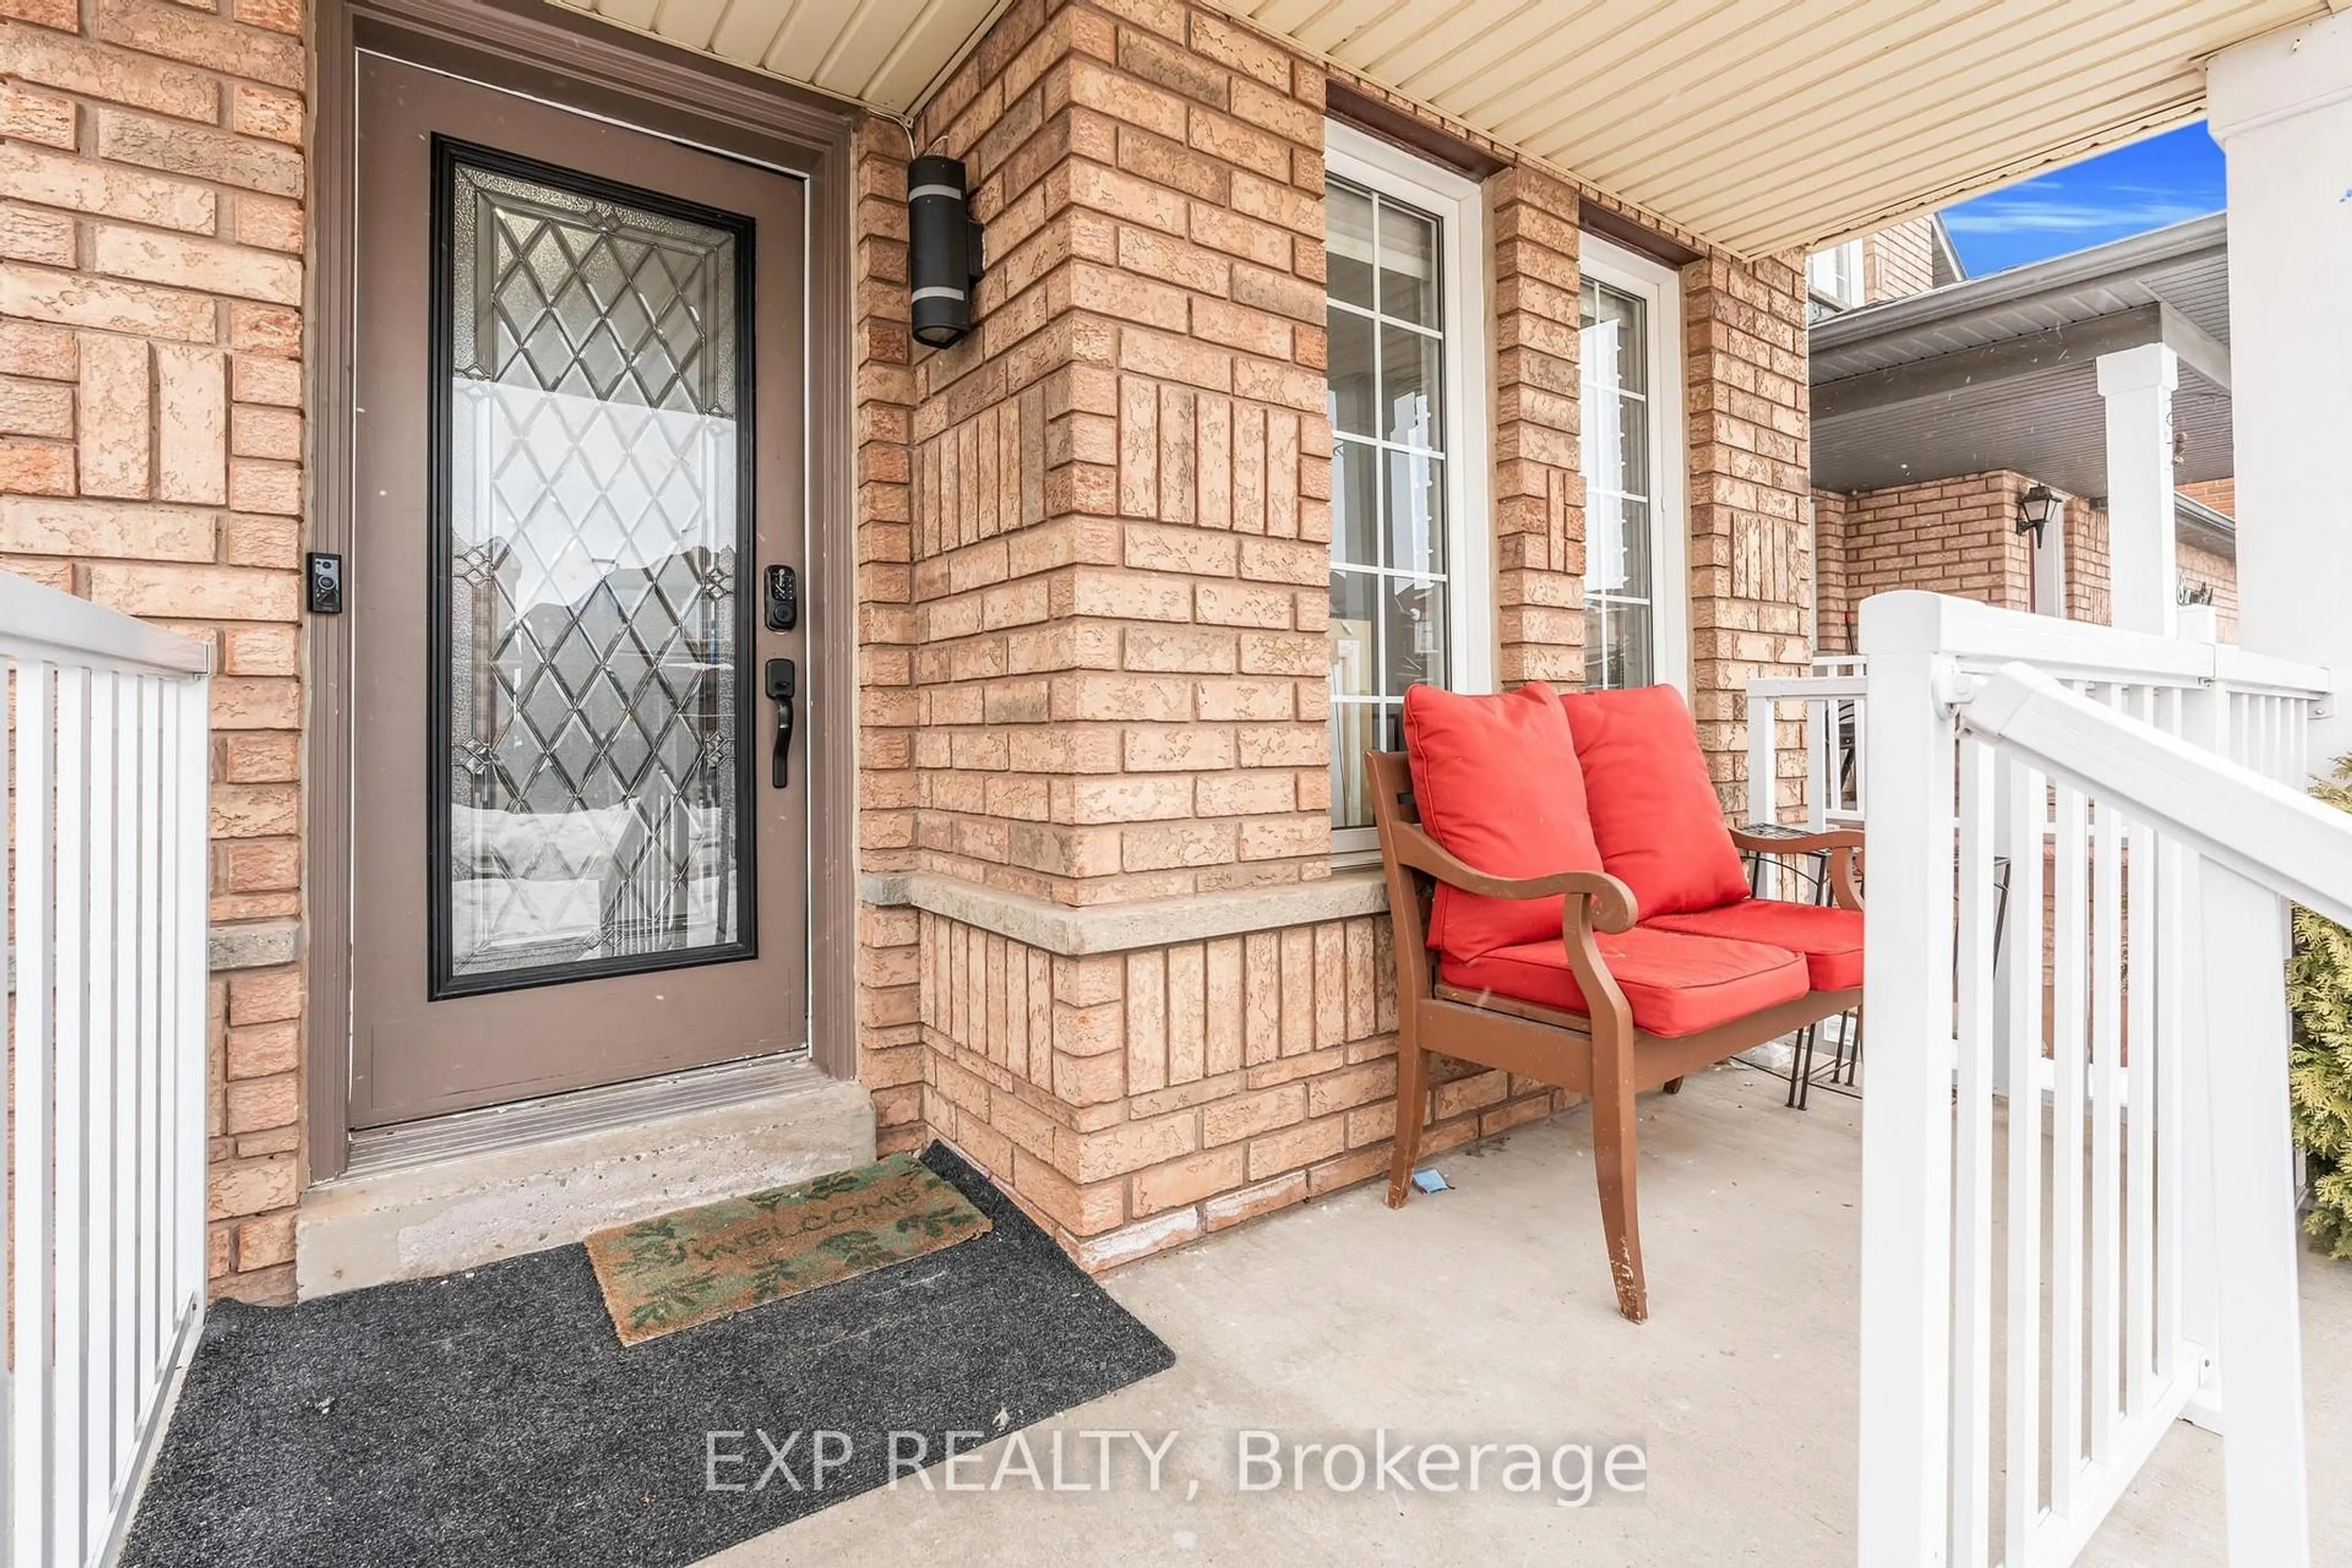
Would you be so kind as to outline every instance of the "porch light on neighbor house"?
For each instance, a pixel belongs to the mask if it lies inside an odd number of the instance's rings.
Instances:
[[[2040,548],[2045,525],[2058,515],[2062,503],[2060,498],[2046,486],[2037,483],[2030,488],[2019,500],[2015,522],[2015,531],[2021,534],[2032,533],[2036,548]]]

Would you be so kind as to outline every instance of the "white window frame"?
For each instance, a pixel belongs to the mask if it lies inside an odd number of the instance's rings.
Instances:
[[[1326,173],[1426,212],[1441,220],[1445,387],[1441,414],[1440,449],[1445,453],[1447,662],[1449,689],[1490,694],[1495,689],[1496,591],[1493,573],[1490,441],[1491,364],[1485,205],[1478,184],[1340,122],[1326,121]],[[1375,828],[1334,828],[1331,846],[1335,856],[1378,852]]]
[[[1864,271],[1866,259],[1862,238],[1858,237],[1817,249],[1807,258],[1806,279],[1809,296],[1841,310],[1860,307],[1864,302],[1865,288]],[[1828,261],[1831,287],[1823,287],[1816,281],[1814,262]],[[1843,289],[1836,286],[1843,272]]]
[[[1643,300],[1649,329],[1649,471],[1652,476],[1651,528],[1652,680],[1690,692],[1690,595],[1686,495],[1685,374],[1680,278],[1675,270],[1586,231],[1580,237],[1581,272],[1594,280]]]

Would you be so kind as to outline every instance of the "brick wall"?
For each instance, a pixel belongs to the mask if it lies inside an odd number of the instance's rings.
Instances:
[[[922,113],[917,140],[965,161],[990,251],[971,337],[915,363],[912,567],[919,858],[933,870],[1065,903],[1087,904],[1321,877],[1328,863],[1325,623],[1330,446],[1323,412],[1321,77],[1230,24],[1175,6],[1111,10],[1030,0],[1011,11]]]
[[[1692,705],[1713,774],[1730,811],[1758,819],[1802,802],[1802,745],[1792,726],[1775,753],[1782,769],[1779,799],[1771,810],[1752,803],[1747,779],[1744,688],[1750,679],[1806,674],[1811,657],[1807,621],[1812,598],[1811,489],[1806,441],[1808,398],[1805,296],[1801,257],[1742,265],[1717,257],[1692,263],[1683,273],[1687,418]]]
[[[1823,656],[1853,652],[1853,596],[1848,578],[1847,550],[1851,499],[1835,491],[1813,491],[1815,597],[1811,627],[1815,650]]]
[[[912,603],[913,491],[909,449],[916,395],[907,291],[906,133],[894,122],[870,117],[859,126],[854,151],[853,333],[858,595],[858,855],[860,873],[899,873],[916,863],[919,787],[914,756],[919,702],[914,688],[915,615]],[[874,1094],[879,1152],[890,1152],[923,1142],[922,1086],[925,1052],[920,1035],[919,928],[915,910],[859,902],[856,927],[858,1078]]]
[[[2032,607],[2032,562],[2031,539],[2013,531],[2017,500],[2032,481],[2014,472],[2000,471],[1858,494],[1844,498],[1844,594],[1849,612],[1869,595],[1900,587],[1942,592],[2021,611]]]
[[[2112,617],[2108,520],[2105,512],[2082,498],[2069,498],[2064,510],[2066,616],[2070,619],[2109,625]]]
[[[1506,688],[1536,679],[1572,688],[1583,683],[1584,496],[1580,451],[1580,296],[1578,194],[1541,170],[1514,166],[1493,176],[1487,193],[1496,289],[1493,337],[1496,385],[1494,483],[1499,680]]]
[[[303,485],[304,15],[298,0],[0,0],[0,565],[207,640],[215,647],[212,896],[216,945],[281,963],[295,951],[287,921],[300,913],[299,554]],[[215,974],[213,988],[209,1269],[218,1292],[268,1300],[290,1297],[303,996],[299,972],[289,964]]]
[[[2221,479],[2186,484],[2179,487],[2179,493],[2231,517],[2235,518],[2234,479]]]
[[[1874,304],[1923,292],[1932,287],[1934,249],[1933,218],[1922,216],[1894,225],[1864,237],[1863,245],[1864,304]]]
[[[1328,886],[1327,661],[1329,438],[1324,411],[1322,145],[1326,69],[1203,7],[1151,0],[1017,3],[917,121],[917,144],[966,159],[989,253],[971,339],[864,381],[873,407],[908,408],[908,528],[868,518],[868,710],[893,715],[884,744],[869,731],[867,795],[895,803],[866,858],[952,891],[916,916],[925,1124],[987,1167],[1083,1261],[1106,1266],[1377,1173],[1393,1125],[1394,994],[1386,918],[1244,918],[1231,934],[1071,951],[1004,933],[1003,908],[1077,910],[1080,922],[1140,900]],[[1748,267],[1709,258],[1685,272],[1696,685],[1717,775],[1737,794],[1744,712],[1716,693],[1754,673],[1805,667],[1811,592],[1801,290],[1794,260]],[[1503,680],[1582,679],[1583,486],[1578,446],[1578,214],[1597,194],[1449,126],[1504,165],[1488,181],[1498,665]],[[1430,1102],[1437,1149],[1557,1110],[1559,1090],[1441,1063]],[[872,277],[897,267],[876,216]],[[912,789],[902,791],[905,716],[912,711]],[[904,152],[881,132],[866,143],[877,163]],[[990,889],[993,918],[956,889]]]

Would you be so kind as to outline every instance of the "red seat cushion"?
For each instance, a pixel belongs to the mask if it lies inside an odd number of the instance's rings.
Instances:
[[[1625,882],[1636,897],[1640,918],[1715,907],[1748,897],[1748,886],[1738,853],[1732,842],[1688,711],[1675,688],[1657,687],[1569,694],[1563,700],[1585,784],[1592,831],[1605,869]]]
[[[1504,696],[1465,696],[1425,684],[1409,687],[1403,702],[1403,724],[1415,800],[1423,826],[1441,846],[1475,869],[1496,876],[1520,878],[1572,870],[1599,871],[1603,864],[1585,815],[1585,793],[1570,731],[1557,694],[1538,681]],[[1430,945],[1467,959],[1504,946],[1560,936],[1563,899],[1498,900],[1440,885],[1436,891],[1428,939]]]
[[[1812,990],[1830,991],[1857,987],[1863,984],[1864,917],[1861,911],[1771,900],[1749,899],[1709,910],[1664,916],[1648,922],[1654,929],[1721,939],[1766,943],[1798,952],[1807,960]]]
[[[1596,942],[1612,975],[1626,996],[1636,1027],[1654,1035],[1672,1037],[1694,1034],[1804,995],[1808,990],[1805,962],[1786,948],[1676,933],[1639,926],[1622,933],[1596,933]],[[1565,943],[1556,939],[1500,949],[1472,960],[1441,955],[1439,977],[1446,983],[1588,1016],[1589,1006],[1568,963]],[[1443,1039],[1426,1042],[1443,1050]]]

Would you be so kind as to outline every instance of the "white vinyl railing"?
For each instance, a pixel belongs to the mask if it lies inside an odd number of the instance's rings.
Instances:
[[[2352,917],[2352,822],[2301,795],[2306,720],[2330,687],[2326,672],[2200,643],[2116,632],[1920,593],[1874,596],[1863,607],[1869,800],[1865,997],[1874,1057],[1864,1111],[1860,1561],[1865,1564],[2042,1565],[2072,1563],[2177,1417],[2225,1423],[2231,1561],[2240,1568],[2303,1568],[2307,1563],[2284,967],[2288,900]],[[1996,923],[1998,867],[2008,862],[2006,920]]]
[[[1832,826],[1859,826],[1864,819],[1861,705],[1865,694],[1864,664],[1859,657],[1814,658],[1810,677],[1753,679],[1746,688],[1748,780],[1778,780],[1782,771],[1778,758],[1794,746],[1803,757],[1805,825],[1815,832]],[[1748,816],[1755,821],[1780,820],[1772,793],[1752,790]],[[1797,709],[1794,729],[1782,713],[1788,705]]]
[[[0,1560],[8,1568],[59,1568],[107,1562],[120,1542],[142,1463],[165,1418],[173,1380],[201,1325],[204,1298],[208,649],[202,644],[0,572],[0,674],[5,678],[9,721],[0,759],[6,786],[10,1056],[5,1265],[0,1275],[8,1350],[0,1458],[5,1484]]]

